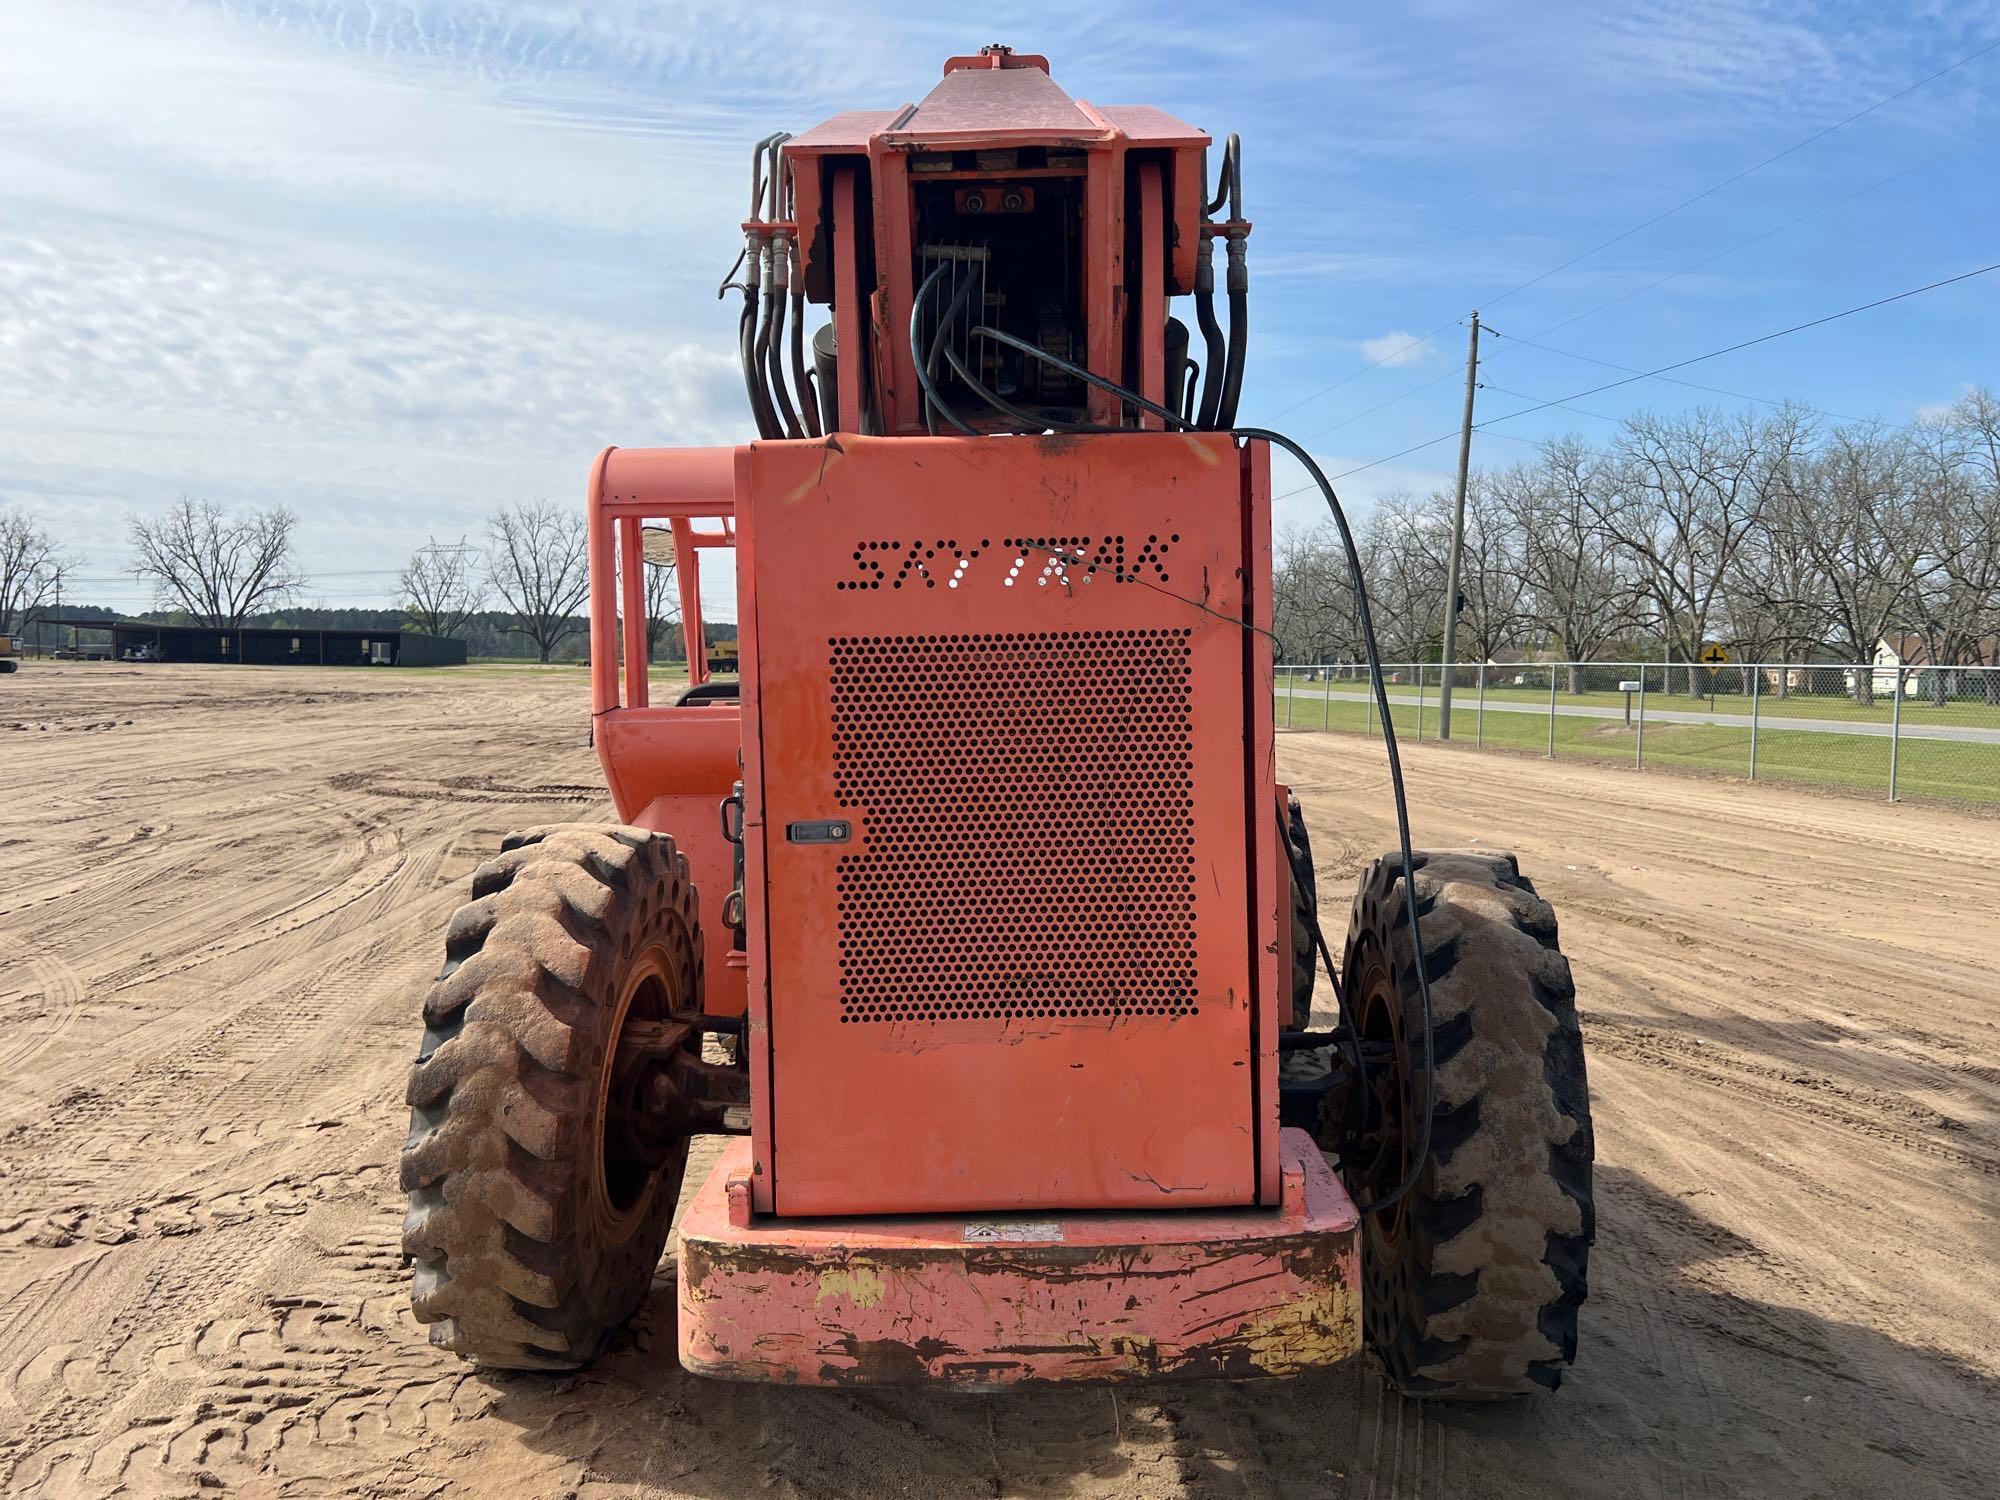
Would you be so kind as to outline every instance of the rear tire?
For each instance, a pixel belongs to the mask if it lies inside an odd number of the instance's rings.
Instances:
[[[686,1140],[656,1164],[638,1163],[606,1120],[612,1058],[625,1020],[691,1014],[698,1008],[702,969],[695,892],[671,839],[642,830],[594,825],[561,825],[510,836],[472,878],[472,900],[457,909],[446,932],[446,964],[424,1000],[425,1037],[406,1090],[413,1123],[401,1156],[401,1181],[410,1198],[402,1243],[414,1266],[412,1305],[436,1344],[495,1368],[573,1368],[594,1358],[647,1294],[671,1225],[685,1167]]]
[[[1287,801],[1286,833],[1291,909],[1291,968],[1292,1026],[1308,1028],[1319,965],[1312,932],[1317,918],[1316,879],[1309,838],[1300,801],[1294,796]]]
[[[1510,855],[1442,853],[1415,856],[1422,957],[1413,950],[1404,902],[1401,855],[1384,856],[1363,873],[1355,899],[1342,976],[1364,1045],[1390,1043],[1398,1066],[1372,1093],[1368,1124],[1340,1145],[1343,1175],[1363,1204],[1391,1193],[1407,1171],[1423,1095],[1418,962],[1423,963],[1432,999],[1435,1086],[1429,1154],[1407,1196],[1362,1223],[1364,1334],[1396,1388],[1413,1395],[1476,1400],[1502,1399],[1557,1385],[1575,1356],[1578,1308],[1586,1296],[1588,1255],[1595,1228],[1591,1173],[1594,1150],[1583,1052],[1571,972],[1557,945],[1557,920]]]

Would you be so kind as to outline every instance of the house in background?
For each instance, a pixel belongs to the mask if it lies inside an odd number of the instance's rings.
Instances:
[[[1964,669],[2000,667],[2000,640],[1989,636],[1961,654],[1957,661],[1934,664],[1923,636],[1911,632],[1883,635],[1876,644],[1872,667],[1873,692],[1884,695],[1896,692],[1899,680],[1903,697],[1931,696],[1941,702],[1966,690],[1966,679],[1976,674]],[[1847,673],[1851,691],[1854,672]]]
[[[1536,648],[1502,647],[1491,654],[1487,666],[1515,670],[1510,673],[1505,671],[1493,680],[1516,686],[1529,685],[1529,674],[1521,669],[1535,665],[1543,665],[1562,660],[1561,653],[1553,648]]]

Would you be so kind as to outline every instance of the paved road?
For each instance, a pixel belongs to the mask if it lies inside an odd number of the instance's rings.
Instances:
[[[1757,721],[1760,731],[1781,730],[1888,738],[1892,733],[1892,725],[1862,721],[1843,721],[1760,714]],[[1904,723],[1899,730],[1902,739],[1946,741],[2000,746],[2000,729]],[[1750,715],[1656,708],[1650,701],[1644,711],[1647,722],[1705,724],[1749,729],[1752,722]],[[1559,704],[1554,709],[1559,716],[1617,720],[1624,718],[1623,709]],[[1519,713],[1547,719],[1550,705],[1488,699],[1485,712]],[[1471,717],[1476,711],[1476,699],[1454,692],[1455,718]],[[1334,690],[1328,695],[1336,701],[1370,702],[1367,692]],[[1318,691],[1299,693],[1294,701],[1316,701]],[[1393,704],[1415,706],[1417,700],[1396,697]],[[1427,698],[1425,705],[1434,710],[1435,698]],[[1282,696],[1278,714],[1283,717]]]

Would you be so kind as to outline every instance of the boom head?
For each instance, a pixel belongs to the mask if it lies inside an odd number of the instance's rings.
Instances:
[[[1236,141],[1225,152],[1222,189],[1210,200],[1204,183],[1208,134],[1150,106],[1096,106],[1070,97],[1051,79],[1047,59],[996,46],[946,61],[943,78],[919,104],[840,114],[796,137],[770,136],[756,148],[746,243],[742,346],[747,388],[763,437],[807,437],[827,430],[895,435],[1171,426],[1224,427],[1233,419],[1248,324]],[[1227,346],[1214,314],[1214,239],[1230,244],[1231,336]],[[1188,327],[1169,312],[1172,297],[1193,295],[1205,343],[1191,358]],[[830,307],[833,321],[813,338],[811,375],[804,366],[805,302]],[[1127,403],[1112,387],[1133,390],[1169,415]],[[788,388],[783,352],[788,315],[792,353]]]

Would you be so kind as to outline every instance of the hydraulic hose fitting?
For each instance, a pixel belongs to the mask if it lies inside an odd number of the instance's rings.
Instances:
[[[1227,247],[1226,291],[1232,297],[1246,295],[1248,290],[1246,239],[1242,232],[1233,228],[1228,232]],[[1199,266],[1196,274],[1199,279]]]

